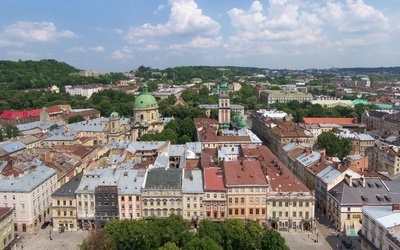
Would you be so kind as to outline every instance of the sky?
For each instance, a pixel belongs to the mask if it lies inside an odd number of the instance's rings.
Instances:
[[[52,59],[67,63],[79,69],[107,72],[127,72],[142,65],[153,68],[164,69],[169,67],[202,65],[217,66],[243,66],[276,69],[296,69],[344,67],[381,67],[400,66],[400,0],[261,0],[257,1],[243,0],[66,0],[0,0],[0,60],[29,60]]]

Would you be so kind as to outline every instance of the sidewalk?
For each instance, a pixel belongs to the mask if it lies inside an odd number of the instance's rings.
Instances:
[[[61,233],[57,231],[53,231],[49,225],[46,229],[38,229],[37,234],[31,233],[20,234],[23,238],[17,241],[14,249],[19,250],[25,249],[26,250],[42,250],[57,249],[74,250],[79,249],[78,245],[82,243],[82,241],[87,235],[89,231],[81,231],[83,230],[72,232],[68,231]]]

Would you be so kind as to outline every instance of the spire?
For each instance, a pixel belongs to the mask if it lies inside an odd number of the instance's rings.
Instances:
[[[148,88],[147,83],[144,83],[143,88],[143,92],[141,93],[146,94],[148,93]]]
[[[227,89],[228,87],[226,81],[226,76],[225,76],[223,71],[222,81],[221,79],[221,84],[220,88],[223,89]]]

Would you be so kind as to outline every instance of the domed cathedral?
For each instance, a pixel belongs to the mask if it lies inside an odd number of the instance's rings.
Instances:
[[[221,82],[219,89],[218,111],[218,117],[219,125],[220,129],[228,129],[230,126],[231,110],[229,94],[228,95],[229,90],[228,85],[226,81],[226,76],[223,74]]]
[[[142,93],[137,97],[134,104],[133,115],[131,122],[131,140],[135,141],[140,140],[142,135],[148,133],[152,134],[161,132],[164,127],[164,123],[162,117],[160,117],[158,110],[158,106],[156,100],[148,91],[147,84],[144,84]]]

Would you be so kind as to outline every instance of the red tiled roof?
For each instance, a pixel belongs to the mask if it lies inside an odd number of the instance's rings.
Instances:
[[[325,124],[354,124],[354,122],[355,118],[323,118],[305,117],[307,118],[303,118],[303,121],[308,124],[316,124],[320,123]]]
[[[13,208],[7,207],[0,207],[0,218],[2,218],[11,211],[12,211]]]
[[[226,185],[267,185],[267,181],[265,176],[261,168],[261,165],[259,161],[224,161],[223,164]]]
[[[63,113],[63,108],[62,110],[59,106],[55,105],[53,106],[47,107],[46,112],[50,114],[53,113]]]
[[[207,168],[204,168],[204,190],[207,191],[224,191],[225,189],[224,183],[223,180],[223,176],[220,174],[219,176],[218,172],[219,168],[217,167],[211,167]]]
[[[5,119],[10,120],[15,119],[18,117],[19,119],[23,119],[25,118],[39,116],[41,111],[41,107],[40,109],[28,110],[19,111],[5,110],[0,116],[1,119]]]

